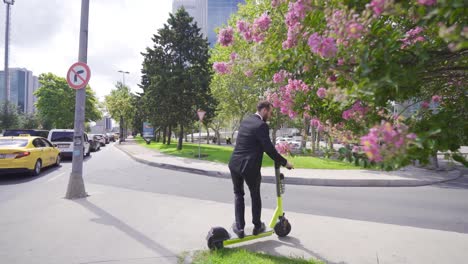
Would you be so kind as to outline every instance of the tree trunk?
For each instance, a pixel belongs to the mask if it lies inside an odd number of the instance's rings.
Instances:
[[[329,143],[328,141],[329,145],[329,149],[333,151],[334,150],[333,147],[333,137],[330,135],[328,135],[328,139]]]
[[[188,142],[188,135],[189,134],[185,133],[185,142]]]
[[[163,132],[163,136],[162,141],[163,139],[162,143],[165,144],[166,144],[167,129],[167,127],[164,127]]]
[[[171,144],[172,132],[172,125],[169,125],[168,140],[167,145],[170,145]]]
[[[306,144],[309,131],[310,123],[309,125],[308,118],[304,117],[304,128],[302,136],[301,145],[301,149],[305,149],[306,148]]]
[[[217,139],[217,145],[221,145],[220,131],[218,130],[215,131],[215,136]]]
[[[437,157],[437,153],[436,153],[430,157],[430,163],[434,168],[435,169],[439,169],[438,159]]]
[[[276,145],[277,130],[279,130],[275,127],[273,128],[272,129],[272,138],[271,140],[273,145]]]
[[[191,141],[191,143],[194,143],[194,131],[192,127]]]
[[[161,134],[161,128],[159,129],[158,130],[156,138],[156,142],[160,143],[158,142],[160,142]]]
[[[177,148],[177,150],[182,150],[183,139],[184,135],[183,130],[184,132],[183,127],[183,125],[182,124],[180,125],[179,138]]]
[[[208,125],[205,126],[205,127],[207,131],[207,144],[210,144],[209,140],[210,141],[209,139],[210,137]]]
[[[315,155],[316,149],[316,131],[315,127],[312,126],[311,129],[311,145],[312,151],[311,149],[312,155]]]

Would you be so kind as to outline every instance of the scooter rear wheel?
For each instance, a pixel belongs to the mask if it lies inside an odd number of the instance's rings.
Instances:
[[[223,248],[223,241],[218,241],[212,238],[209,238],[207,242],[208,247],[210,250],[221,249]]]
[[[284,237],[288,235],[290,233],[291,229],[291,225],[287,219],[285,218],[283,218],[275,225],[274,230],[278,237]]]

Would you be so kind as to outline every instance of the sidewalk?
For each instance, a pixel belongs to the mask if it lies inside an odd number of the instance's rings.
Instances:
[[[0,205],[2,216],[0,220],[0,257],[2,263],[15,264],[43,263],[54,264],[89,264],[93,263],[130,264],[178,263],[177,259],[184,251],[192,254],[198,250],[207,250],[205,237],[211,226],[229,227],[232,222],[232,204],[141,191],[90,183],[86,184],[87,191],[90,196],[84,199],[68,200],[62,198],[67,185],[67,178],[63,177],[53,182],[41,181],[34,183],[38,188],[32,188],[18,199],[14,198]],[[281,239],[273,236],[236,246],[254,251],[277,255],[320,259],[327,263],[373,264],[378,263],[406,264],[413,263],[443,263],[460,264],[465,263],[468,256],[468,234],[338,218],[290,212],[287,215],[292,225],[292,231],[289,236]],[[274,212],[269,209],[264,209],[264,215],[269,216]],[[246,212],[250,212],[250,208],[246,208]]]
[[[354,186],[385,187],[423,186],[457,179],[463,175],[463,170],[438,171],[409,166],[401,170],[389,172],[370,170],[337,170],[315,169],[295,169],[288,171],[283,169],[286,184],[326,186]],[[115,146],[127,154],[136,161],[149,165],[157,167],[193,173],[207,176],[225,178],[230,178],[229,170],[227,165],[209,161],[177,157],[161,153],[147,148],[138,144],[132,139],[128,139],[120,145],[115,143]],[[274,183],[274,167],[262,168],[262,182]]]

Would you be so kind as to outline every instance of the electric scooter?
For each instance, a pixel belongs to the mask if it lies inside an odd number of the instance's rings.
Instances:
[[[283,210],[282,195],[285,191],[284,176],[280,171],[280,165],[275,163],[275,176],[277,199],[277,206],[271,220],[269,224],[270,230],[266,230],[265,232],[255,235],[247,235],[242,238],[238,238],[236,237],[232,238],[227,230],[222,227],[213,227],[208,233],[207,238],[206,236],[207,244],[209,249],[220,249],[226,246],[234,244],[240,243],[265,237],[275,234],[279,237],[284,237],[288,235],[291,230],[291,226],[290,222],[286,219],[285,214]]]

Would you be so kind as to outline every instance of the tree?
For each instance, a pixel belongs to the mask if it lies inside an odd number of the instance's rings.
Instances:
[[[439,151],[456,151],[461,145],[467,143],[467,108],[466,92],[463,92],[468,74],[468,46],[466,28],[467,18],[463,0],[419,1],[362,0],[344,1],[332,0],[322,1],[300,0],[282,1],[260,1],[248,0],[229,21],[229,26],[220,30],[220,44],[215,47],[215,54],[237,53],[238,59],[227,62],[227,58],[217,62],[217,75],[227,81],[237,68],[252,72],[252,77],[269,89],[267,96],[280,111],[291,118],[309,118],[314,129],[344,142],[362,145],[353,150],[367,156],[368,160],[387,169],[393,169],[407,164],[413,159],[427,161],[429,156]],[[412,101],[422,106],[413,114],[393,113],[391,103],[405,104]],[[250,63],[250,59],[243,54],[256,53],[255,63]],[[454,125],[457,129],[449,129]]]
[[[0,131],[6,129],[19,127],[18,126],[20,123],[20,116],[17,109],[15,105],[9,102],[2,102],[0,105]]]
[[[65,78],[59,77],[51,73],[39,75],[40,88],[35,93],[38,99],[36,105],[38,112],[40,118],[47,129],[54,128],[65,128],[70,129],[74,128],[75,98],[75,90],[69,87]],[[92,89],[87,85],[86,90],[85,117],[85,122],[95,121],[101,119],[102,115],[97,106],[98,102]]]
[[[130,90],[129,87],[118,81],[116,85],[115,84],[116,89],[113,89],[110,94],[105,97],[105,104],[111,116],[115,120],[119,120],[120,132],[120,137],[123,138],[124,134],[124,128],[125,124],[132,124],[132,120],[134,112],[133,95]]]
[[[22,114],[20,118],[20,123],[21,123],[20,127],[26,129],[36,129],[40,127],[40,121],[38,117],[35,113],[24,113],[26,114]]]
[[[207,39],[203,37],[197,25],[185,10],[181,8],[175,14],[171,14],[167,22],[152,39],[154,43],[153,48],[147,48],[145,53],[141,53],[144,57],[142,73],[142,82],[140,86],[144,91],[143,95],[148,114],[153,125],[163,127],[164,135],[167,127],[170,135],[173,127],[179,126],[179,139],[177,148],[181,150],[184,133],[184,127],[196,120],[196,109],[203,109],[208,112],[214,112],[213,101],[209,87],[211,74],[208,51],[208,44]]]

